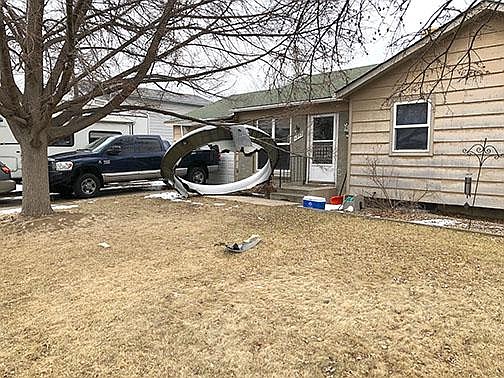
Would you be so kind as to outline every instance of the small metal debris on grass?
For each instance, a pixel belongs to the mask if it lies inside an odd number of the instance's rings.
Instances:
[[[111,248],[111,247],[108,243],[104,242],[102,242],[97,245],[105,249]]]
[[[239,243],[229,244],[225,245],[226,251],[228,252],[237,253],[241,253],[246,251],[256,246],[261,240],[259,236],[260,235],[253,235],[242,243],[238,244]]]

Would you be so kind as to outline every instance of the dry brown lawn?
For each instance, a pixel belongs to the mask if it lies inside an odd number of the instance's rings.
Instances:
[[[132,194],[118,199],[102,198],[92,203],[82,201],[79,208],[34,222],[2,217],[0,261],[0,376],[118,376],[283,376],[502,376],[504,372],[504,329],[503,322],[504,238],[316,212],[292,207],[268,207],[229,202],[219,208],[213,204],[223,200],[201,199],[202,205],[155,200]],[[257,233],[265,240],[256,248],[238,256],[224,253],[221,242],[241,240]],[[101,241],[111,244],[109,250],[98,246]]]

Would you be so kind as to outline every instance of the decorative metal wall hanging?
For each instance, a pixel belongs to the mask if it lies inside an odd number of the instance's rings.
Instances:
[[[469,208],[473,211],[476,201],[478,192],[482,169],[487,160],[491,158],[498,159],[502,156],[498,151],[495,146],[488,144],[488,138],[485,138],[483,143],[478,143],[473,145],[468,149],[463,149],[462,152],[466,155],[470,157],[475,156],[479,163],[477,176],[475,186],[474,193],[472,193],[472,175],[465,176],[465,181],[464,192],[468,200],[472,195],[472,202],[471,206],[467,201],[464,207]],[[470,219],[468,226],[470,229],[472,223],[472,219]]]

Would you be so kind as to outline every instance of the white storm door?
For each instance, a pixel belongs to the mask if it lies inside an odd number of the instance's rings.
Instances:
[[[334,183],[336,181],[337,149],[337,118],[334,113],[329,115],[317,115],[311,117],[311,125],[309,144],[309,155],[311,158],[308,165],[309,169],[308,176],[310,182],[330,182]]]

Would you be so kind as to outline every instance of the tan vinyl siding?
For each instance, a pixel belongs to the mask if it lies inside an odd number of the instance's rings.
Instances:
[[[368,83],[350,96],[352,129],[349,156],[350,173],[349,192],[385,197],[370,175],[370,167],[375,164],[381,181],[386,188],[389,196],[398,200],[419,199],[426,202],[454,205],[462,205],[467,201],[463,193],[465,175],[471,172],[476,179],[478,159],[466,157],[461,151],[486,138],[504,154],[504,18],[497,14],[489,20],[475,39],[475,50],[471,55],[471,59],[481,59],[480,73],[466,81],[462,72],[455,71],[451,80],[438,80],[444,64],[434,64],[434,69],[428,71],[422,89],[425,94],[436,83],[440,83],[429,97],[433,105],[431,130],[432,142],[428,157],[391,153],[392,105],[396,101],[420,99],[419,86],[411,86],[398,97],[398,88],[418,77],[422,63],[421,55],[401,63],[382,76]],[[504,209],[504,158],[499,160],[489,159],[482,174],[476,206]],[[481,26],[481,20],[466,26],[454,41],[447,57],[446,69],[450,69],[465,53],[471,37]],[[451,41],[451,37],[438,47],[439,52]]]

